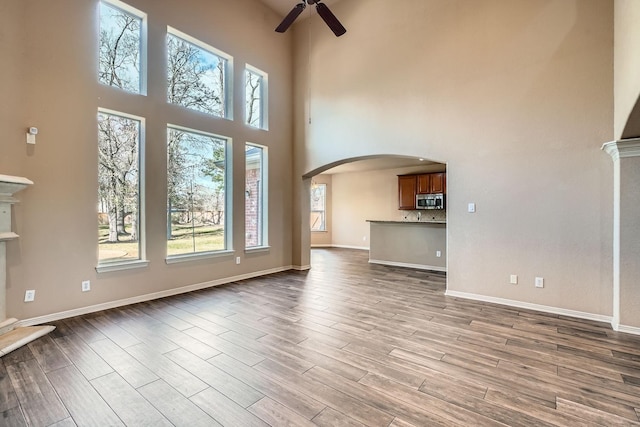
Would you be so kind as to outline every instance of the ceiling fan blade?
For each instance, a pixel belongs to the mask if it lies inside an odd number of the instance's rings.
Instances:
[[[276,32],[283,33],[289,28],[306,7],[306,5],[303,1],[295,6],[283,20],[275,30]]]
[[[319,15],[334,33],[338,37],[346,33],[346,29],[344,27],[326,5],[322,3],[316,2],[316,8]]]

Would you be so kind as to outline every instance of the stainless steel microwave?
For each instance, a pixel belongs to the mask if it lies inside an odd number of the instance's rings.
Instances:
[[[416,209],[445,209],[445,198],[444,194],[439,193],[437,194],[420,194],[416,195]]]

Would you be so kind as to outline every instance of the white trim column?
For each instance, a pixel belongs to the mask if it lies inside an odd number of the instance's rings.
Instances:
[[[613,310],[612,327],[617,331],[628,332],[640,335],[640,138],[607,142],[601,148],[611,156],[614,162],[613,199],[614,203],[613,210]]]

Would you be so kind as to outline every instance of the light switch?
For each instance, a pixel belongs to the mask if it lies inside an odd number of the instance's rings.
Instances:
[[[36,135],[31,133],[27,133],[26,136],[26,140],[27,144],[36,144]]]
[[[474,203],[469,203],[468,206],[468,212],[471,213],[475,213],[476,211],[476,204]]]

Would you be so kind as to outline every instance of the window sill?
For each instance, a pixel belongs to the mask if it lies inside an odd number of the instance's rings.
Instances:
[[[235,251],[231,250],[221,250],[223,251],[208,252],[194,253],[178,255],[170,256],[165,259],[166,264],[175,264],[185,262],[195,261],[199,260],[217,258],[233,255]]]
[[[245,248],[244,252],[246,253],[250,253],[269,252],[270,250],[270,246],[257,246],[255,247]]]
[[[127,270],[142,268],[146,268],[151,262],[147,260],[135,260],[136,261],[106,263],[96,266],[97,273],[106,273]]]

